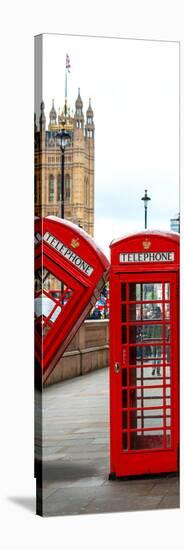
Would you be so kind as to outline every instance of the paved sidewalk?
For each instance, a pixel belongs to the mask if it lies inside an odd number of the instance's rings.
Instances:
[[[108,369],[104,369],[46,388],[43,393],[44,474],[43,493],[43,514],[47,516],[58,515],[69,515],[142,510],[149,510],[179,507],[179,481],[176,475],[138,479],[109,481],[109,410]]]

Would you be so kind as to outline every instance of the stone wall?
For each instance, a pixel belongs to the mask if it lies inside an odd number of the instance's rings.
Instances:
[[[76,377],[100,368],[109,366],[109,320],[86,320],[83,324],[71,342],[63,356],[57,364],[55,368],[46,381],[45,386],[47,386],[67,379]]]

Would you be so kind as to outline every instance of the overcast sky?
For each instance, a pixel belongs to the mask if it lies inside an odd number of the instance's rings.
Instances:
[[[73,37],[58,35],[44,35],[43,46],[43,97],[46,108],[47,124],[52,101],[54,97],[56,110],[64,105],[65,55],[69,54],[71,65],[71,72],[68,77],[68,95],[70,106],[74,110],[79,87],[82,94],[84,115],[87,109],[90,96],[94,112],[95,132],[95,238],[107,254],[110,241],[125,234],[144,229],[144,211],[142,197],[146,188],[151,199],[148,214],[148,229],[170,230],[170,218],[176,216],[179,209],[179,43],[131,40]]]

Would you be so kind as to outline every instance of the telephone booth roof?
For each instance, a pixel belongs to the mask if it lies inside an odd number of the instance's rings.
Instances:
[[[110,248],[111,248],[126,240],[137,239],[149,236],[152,236],[156,238],[160,238],[169,239],[172,241],[179,242],[179,235],[173,232],[165,231],[164,232],[157,230],[146,230],[142,232],[138,232],[130,234],[124,236],[113,240],[110,244]]]
[[[142,270],[144,265],[144,269],[150,269],[150,263],[153,269],[161,268],[165,269],[179,269],[179,244],[180,240],[179,235],[173,232],[168,232],[145,230],[145,231],[127,235],[112,241],[110,245],[111,253],[111,269],[115,269],[115,266],[121,267],[121,269],[133,269]]]
[[[56,225],[59,224],[63,227],[63,231],[65,227],[67,231],[65,232],[70,233],[74,232],[82,241],[84,245],[89,245],[90,251],[90,255],[93,249],[94,251],[94,255],[98,257],[101,262],[108,268],[109,267],[109,263],[105,255],[102,251],[98,246],[92,237],[89,235],[81,228],[72,222],[65,219],[58,218],[57,216],[53,216],[49,215],[44,218],[35,217],[35,224],[39,223],[37,224],[43,223],[47,220],[52,222],[56,222]]]
[[[44,382],[63,354],[66,348],[91,309],[99,297],[101,289],[103,288],[108,277],[109,269],[109,262],[103,253],[88,234],[76,225],[64,219],[52,216],[37,218],[35,222],[35,355],[39,369],[41,366],[44,373]]]

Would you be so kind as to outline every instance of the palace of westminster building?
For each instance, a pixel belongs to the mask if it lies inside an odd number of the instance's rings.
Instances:
[[[81,98],[79,89],[77,98],[75,104],[75,115],[71,116],[69,107],[65,103],[65,112],[57,115],[53,101],[50,113],[48,129],[46,127],[46,119],[43,101],[41,104],[41,111],[38,128],[35,119],[35,215],[42,217],[49,215],[61,216],[61,156],[60,141],[58,138],[57,133],[64,129],[69,133],[70,139],[69,143],[66,147],[64,155],[64,217],[81,227],[93,237],[94,233],[94,133],[95,129],[91,104],[91,100],[89,100],[89,105],[84,119],[83,108],[83,103]]]

